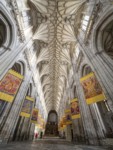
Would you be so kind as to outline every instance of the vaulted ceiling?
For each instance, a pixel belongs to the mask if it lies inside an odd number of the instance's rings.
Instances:
[[[37,68],[39,71],[42,88],[44,94],[45,102],[47,107],[47,111],[54,110],[58,111],[59,109],[60,102],[62,98],[67,82],[68,78],[68,75],[71,63],[71,45],[72,43],[76,43],[75,28],[77,29],[79,25],[79,21],[77,21],[81,19],[77,19],[81,16],[81,10],[82,12],[86,0],[30,0],[30,4],[33,18],[34,34],[33,38],[37,47]]]

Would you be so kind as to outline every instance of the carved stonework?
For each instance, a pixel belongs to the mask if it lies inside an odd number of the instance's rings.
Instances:
[[[87,43],[89,38],[93,27],[95,22],[96,22],[99,16],[99,12],[103,9],[103,5],[100,1],[99,3],[95,4],[93,9],[92,12],[91,16],[90,17],[86,31],[84,41],[87,45]]]
[[[25,58],[27,63],[27,67],[28,67],[30,71],[31,69],[29,59],[28,54],[29,53],[25,51],[23,54],[24,54],[24,58]]]
[[[11,2],[14,12],[15,17],[17,24],[19,32],[20,38],[20,39],[23,43],[25,39],[23,28],[21,17],[21,15],[18,8],[16,0],[11,0]]]

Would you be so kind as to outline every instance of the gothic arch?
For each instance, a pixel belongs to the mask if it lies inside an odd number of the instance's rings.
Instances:
[[[81,77],[82,76],[84,76],[90,73],[91,71],[92,73],[92,70],[90,66],[86,64],[82,67]]]
[[[106,112],[109,107],[107,101],[106,100],[102,101],[101,101],[97,103],[90,105],[89,106],[91,114],[95,128],[96,129],[97,124],[99,129],[99,124],[101,124],[101,128],[104,128],[102,129],[106,128],[106,130],[107,130],[107,126],[106,122],[107,122],[106,118],[103,114]],[[83,65],[82,68],[81,77],[82,77],[92,72],[93,71],[91,67],[87,64]],[[97,119],[94,114],[98,114],[97,113],[101,114],[102,118],[102,120],[99,119],[99,116]],[[97,79],[103,90],[104,92],[103,85],[99,79],[97,77]],[[108,131],[104,131],[103,133],[103,130],[102,131],[103,137],[105,133],[104,132],[106,132],[107,135],[108,133],[107,134]],[[109,117],[108,121],[110,119]],[[94,112],[96,113],[93,113]]]
[[[32,90],[33,92],[32,83],[31,84],[30,82],[29,87],[27,91],[27,95],[26,93],[27,96],[32,96]]]
[[[14,62],[16,63],[12,66],[11,70],[12,69],[24,76],[25,76],[25,64],[21,61],[17,61],[19,62]]]
[[[26,74],[24,73],[24,67],[25,67],[24,63],[21,61],[15,62],[14,65],[10,69],[14,70],[16,72],[24,76]],[[6,107],[8,107],[10,111],[10,108],[12,108],[14,101],[12,103],[8,103],[5,100],[2,107],[3,108],[2,113],[0,112],[1,114],[0,115],[3,113],[5,113],[5,109],[6,109]],[[21,86],[21,85],[20,85]],[[7,112],[6,113],[7,113]]]
[[[93,40],[92,43],[93,41],[93,46],[92,48],[94,52],[96,55],[102,53],[104,53],[106,57],[106,59],[110,59],[109,58],[113,59],[113,35],[112,37],[113,33],[113,11],[112,9],[108,11],[105,11],[104,15],[103,13],[102,16],[98,21],[94,28],[92,36]]]
[[[0,33],[1,40],[0,45],[0,55],[2,55],[6,50],[10,50],[14,48],[15,46],[17,34],[16,33],[16,28],[15,23],[12,17],[11,16],[11,15],[4,5],[0,2],[0,28],[1,26]]]
[[[48,121],[50,121],[57,122],[58,120],[58,116],[56,111],[52,110],[51,110],[48,115]],[[51,118],[54,116],[55,116],[55,118]],[[52,121],[52,119],[53,119],[53,120]]]

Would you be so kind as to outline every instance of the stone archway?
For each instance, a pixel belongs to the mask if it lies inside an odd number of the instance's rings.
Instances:
[[[98,137],[102,136],[105,137],[111,137],[109,138],[113,137],[112,131],[113,131],[112,125],[110,117],[111,115],[109,111],[110,110],[108,104],[107,105],[107,101],[105,98],[105,100],[89,105],[89,109],[91,114],[95,129],[96,129]],[[86,64],[86,65],[83,66],[82,72],[82,76],[88,75],[89,73],[93,72],[91,67],[90,66]]]
[[[105,51],[108,55],[109,56],[113,59],[113,19],[111,22],[107,24],[107,25],[104,29],[102,33],[102,41],[103,47]]]
[[[2,20],[0,18],[0,47],[4,44],[6,36],[5,35],[6,31],[6,27]]]
[[[58,134],[58,117],[56,111],[52,110],[51,110],[48,115],[47,125],[46,126],[45,135],[52,136],[57,136]]]
[[[15,46],[17,38],[17,32],[14,20],[13,20],[12,16],[7,9],[1,2],[0,5],[0,57],[1,55],[5,56],[3,54],[8,50],[12,50]]]
[[[21,62],[17,62],[19,63],[15,63],[12,67],[11,69],[22,75],[24,75],[24,71],[23,73],[24,68],[24,64]],[[5,114],[5,110],[7,106],[7,105],[11,105],[5,101],[4,101],[0,99],[0,118],[3,114],[4,112]]]

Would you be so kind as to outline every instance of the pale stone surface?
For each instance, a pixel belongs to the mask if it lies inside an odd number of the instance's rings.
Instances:
[[[113,23],[113,0],[89,0],[91,1],[83,0],[43,0],[43,3],[39,0],[35,3],[36,0],[0,0],[0,30],[1,28],[1,21],[7,32],[2,33],[6,36],[3,40],[2,44],[0,44],[0,79],[2,79],[9,69],[13,69],[17,72],[24,76],[24,79],[13,103],[8,105],[0,117],[0,143],[5,143],[14,140],[16,141],[21,140],[33,140],[35,124],[31,124],[30,119],[26,119],[22,118],[20,122],[19,117],[26,94],[33,97],[36,103],[34,103],[34,107],[38,109],[46,123],[48,112],[52,109],[56,110],[58,114],[58,120],[60,121],[65,114],[65,109],[70,108],[70,103],[71,99],[78,98],[80,109],[81,118],[72,121],[72,126],[68,125],[66,129],[59,134],[63,137],[65,132],[67,142],[72,140],[76,142],[99,145],[100,143],[104,145],[112,145],[113,133],[113,56],[113,52],[109,52],[109,47],[113,51],[112,43],[113,43],[111,34],[105,34],[108,29],[111,31],[111,23]],[[93,71],[94,72],[103,90],[106,97],[106,102],[95,103],[89,106],[86,104],[84,92],[80,82],[80,78]],[[15,143],[7,146],[3,146],[3,149],[24,149],[57,149],[90,149],[93,147],[78,146],[74,146],[61,141],[50,141],[46,140],[42,142],[38,141],[35,143]],[[26,3],[30,1],[36,5],[36,8],[32,7],[33,6]],[[83,29],[83,23],[86,27],[86,30]],[[39,127],[38,134],[40,134],[41,130]],[[97,146],[92,148],[99,149]],[[2,36],[1,32],[0,32],[0,39]]]
[[[50,138],[48,139],[44,139],[35,141],[31,143],[32,142],[19,142],[6,145],[0,145],[0,150],[21,150],[19,149],[24,150],[112,150],[113,148],[113,147],[104,147],[94,146],[90,146],[76,145],[69,142],[67,142],[64,140],[56,138],[54,139],[55,138]]]

